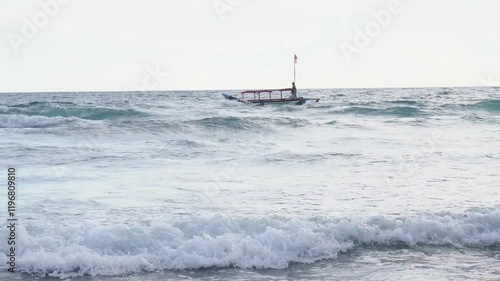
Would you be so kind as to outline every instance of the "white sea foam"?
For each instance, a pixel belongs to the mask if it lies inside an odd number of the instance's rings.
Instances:
[[[287,268],[290,263],[312,263],[319,260],[336,258],[340,254],[356,247],[361,248],[367,245],[407,246],[412,247],[423,245],[465,247],[484,247],[500,244],[500,210],[485,210],[453,214],[449,213],[427,214],[396,218],[378,216],[367,219],[357,218],[315,218],[306,220],[294,218],[234,218],[221,216],[207,217],[194,217],[173,222],[159,222],[143,225],[124,225],[96,226],[85,223],[48,230],[37,226],[27,225],[18,229],[18,271],[42,276],[46,275],[63,278],[87,275],[115,276],[138,272],[174,269],[192,269],[212,267],[268,268],[279,269]],[[2,270],[6,270],[5,244],[1,250],[0,259]]]
[[[38,116],[14,115],[0,115],[0,128],[39,128],[52,127],[60,124],[67,123],[71,122],[76,120],[76,118],[52,117]]]
[[[498,251],[500,247],[500,210],[462,209],[498,206],[499,158],[498,131],[496,104],[486,101],[498,99],[498,89],[456,89],[445,95],[436,93],[436,89],[341,90],[304,91],[304,96],[321,97],[321,101],[301,107],[253,107],[222,101],[222,96],[204,92],[148,94],[133,93],[4,94],[0,106],[0,160],[19,169],[19,187],[18,270],[40,276],[70,277],[88,275],[114,276],[147,271],[216,267],[245,279],[242,273],[251,272],[263,277],[268,271],[225,270],[230,267],[291,269],[271,273],[275,279],[322,279],[308,276],[314,271],[324,276],[344,276],[351,271],[355,273],[351,279],[374,279],[371,272],[390,280],[402,280],[386,276],[411,272],[415,276],[459,276],[471,280],[497,278]],[[0,241],[0,279],[9,279],[6,269],[6,240]],[[214,271],[195,270],[192,276],[204,275],[209,280]],[[186,216],[191,213],[212,215],[222,211],[230,216]],[[358,261],[365,257],[370,264],[380,260],[385,268]],[[398,113],[386,110],[418,108]],[[298,266],[294,263],[316,263],[309,267]],[[0,238],[7,235],[5,225],[0,230]],[[322,259],[332,259],[327,264],[316,262]],[[149,274],[135,278],[155,279]],[[111,225],[94,225],[100,221]],[[388,213],[401,215],[375,216]],[[437,213],[444,210],[456,213]],[[352,250],[354,255],[343,254]]]

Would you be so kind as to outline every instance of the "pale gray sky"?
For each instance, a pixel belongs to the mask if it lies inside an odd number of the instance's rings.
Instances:
[[[293,52],[298,54],[297,83],[299,88],[376,87],[418,87],[500,85],[500,0],[221,0],[1,0],[0,5],[0,92],[17,91],[71,91],[120,90],[235,89],[288,87],[293,79]]]

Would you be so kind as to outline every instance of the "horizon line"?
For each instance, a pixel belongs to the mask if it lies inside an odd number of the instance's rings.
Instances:
[[[18,94],[41,93],[143,93],[166,92],[183,92],[202,91],[213,92],[217,91],[221,92],[226,91],[243,91],[246,89],[218,89],[214,90],[208,89],[171,89],[165,90],[160,89],[156,90],[146,90],[142,91],[122,90],[81,90],[75,91],[76,90],[71,90],[43,91],[34,91],[4,92],[0,92],[0,94]],[[321,88],[302,88],[302,90],[351,90],[360,89],[358,90],[375,89],[438,89],[471,88],[496,88],[500,87],[500,85],[492,86],[477,86],[430,86],[408,87],[362,87],[358,88],[352,87]]]

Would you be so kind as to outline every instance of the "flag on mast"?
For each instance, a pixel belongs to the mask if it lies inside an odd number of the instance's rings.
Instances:
[[[294,59],[296,65],[297,63],[298,58],[296,54],[294,54]]]

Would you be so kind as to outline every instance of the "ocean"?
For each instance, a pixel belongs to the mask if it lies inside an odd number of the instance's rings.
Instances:
[[[255,106],[224,100],[219,91],[63,93],[0,93],[0,175],[1,180],[0,280],[99,280],[103,281],[196,280],[500,280],[500,88],[416,88],[412,89],[345,89],[299,90],[300,95],[322,99],[305,105]],[[9,167],[16,170],[16,274],[8,273],[7,180]]]

